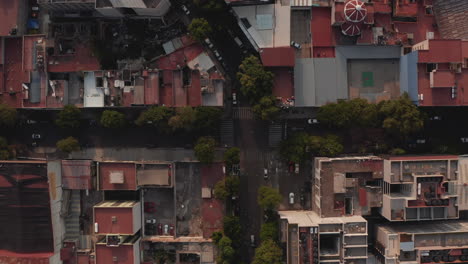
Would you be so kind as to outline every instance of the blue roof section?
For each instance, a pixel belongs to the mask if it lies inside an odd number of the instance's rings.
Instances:
[[[417,71],[418,55],[418,51],[414,51],[401,57],[400,62],[400,88],[401,92],[407,92],[411,100],[417,105],[419,101],[418,98],[418,76]]]

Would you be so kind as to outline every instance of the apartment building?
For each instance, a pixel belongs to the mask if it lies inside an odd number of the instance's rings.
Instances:
[[[377,240],[375,245],[378,262],[383,264],[400,263],[463,263],[468,261],[468,222],[464,221],[433,221],[435,222],[415,223],[394,223],[377,226],[376,230],[377,234]]]
[[[321,217],[316,213],[312,211],[279,211],[281,227],[280,240],[287,244],[287,263],[318,264],[332,263],[335,264],[365,264],[367,260],[367,222],[362,216],[332,217]]]
[[[458,202],[458,195],[455,188],[458,176],[458,156],[446,155],[448,156],[427,156],[405,157],[394,157],[384,160],[384,175],[383,194],[382,215],[390,221],[409,221],[432,220],[457,219],[459,215]]]

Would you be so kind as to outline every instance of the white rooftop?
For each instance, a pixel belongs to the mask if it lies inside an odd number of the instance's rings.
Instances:
[[[296,224],[300,227],[308,227],[317,226],[320,224],[331,224],[350,223],[363,222],[367,222],[363,217],[359,216],[354,216],[332,217],[327,217],[323,218],[318,215],[313,211],[279,211],[280,218],[288,220],[289,224]]]

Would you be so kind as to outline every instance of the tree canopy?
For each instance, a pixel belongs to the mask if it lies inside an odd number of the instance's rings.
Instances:
[[[227,176],[223,179],[216,183],[214,189],[214,194],[215,198],[222,200],[224,200],[233,196],[237,196],[239,192],[239,190],[240,180],[238,176],[232,175],[231,176]]]
[[[275,222],[267,222],[262,224],[260,232],[260,237],[261,241],[271,240],[276,241],[277,241],[278,237],[278,224],[275,220]]]
[[[0,160],[6,160],[10,158],[10,152],[8,147],[8,143],[6,139],[4,137],[0,137]]]
[[[111,110],[106,110],[102,113],[100,121],[101,125],[107,128],[121,128],[125,126],[126,124],[125,116],[124,114],[117,111]]]
[[[203,41],[212,31],[212,29],[210,25],[206,19],[202,18],[194,18],[188,27],[188,30],[191,36],[195,39],[199,41]]]
[[[215,150],[216,142],[213,138],[209,137],[202,137],[198,139],[196,144],[194,148],[196,158],[201,162],[204,163],[209,163],[213,162]]]
[[[273,120],[277,118],[280,112],[280,108],[276,105],[276,98],[272,95],[268,95],[270,96],[265,96],[263,97],[259,100],[258,104],[254,105],[253,110],[254,113],[259,119],[264,120]]]
[[[177,108],[176,111],[175,115],[171,116],[168,123],[172,130],[182,130],[190,131],[193,129],[195,121],[196,121],[196,110],[190,106],[186,106],[186,107]]]
[[[355,126],[359,126],[370,127],[378,125],[377,121],[378,113],[378,107],[374,104],[369,104],[366,99],[357,98],[350,100],[343,100],[336,103],[330,103],[320,107],[317,116],[318,122],[337,128],[349,128]]]
[[[343,146],[340,142],[340,138],[334,135],[328,135],[324,137],[312,136],[311,139],[311,152],[316,155],[328,157],[333,157],[343,152]]]
[[[170,108],[163,106],[151,106],[150,108],[142,112],[141,112],[139,116],[135,122],[138,126],[149,125],[150,125],[157,127],[162,128],[163,130],[167,128],[167,125],[168,119],[172,116],[172,112]]]
[[[78,128],[80,125],[81,114],[81,110],[75,106],[73,105],[66,105],[58,114],[57,118],[55,121],[56,125],[62,128]]]
[[[206,10],[212,11],[216,11],[222,9],[223,5],[223,1],[221,0],[194,0],[194,3],[198,6]]]
[[[73,137],[67,137],[67,138],[59,140],[56,145],[59,150],[65,152],[65,153],[69,153],[73,151],[76,151],[80,149],[79,143],[77,139]]]
[[[216,129],[219,125],[220,120],[223,112],[222,109],[217,107],[200,106],[196,108],[195,117],[195,121],[194,126],[196,130],[203,131],[207,132]]]
[[[304,132],[300,132],[302,133],[297,133],[292,136],[281,142],[280,147],[280,154],[285,160],[290,161],[296,163],[300,163],[308,158],[308,154],[306,151],[308,146],[311,144],[311,140],[310,135]]]
[[[260,245],[255,251],[255,255],[252,264],[281,264],[282,262],[282,250],[273,240],[269,239],[264,241],[260,244]]]
[[[404,93],[399,99],[395,100],[384,101],[380,105],[380,113],[383,117],[382,129],[383,127],[387,133],[401,137],[404,137],[419,131],[424,127],[424,117],[417,107],[411,101],[407,93]]]
[[[274,76],[272,72],[265,70],[258,57],[252,55],[244,59],[239,67],[239,71],[237,74],[238,79],[241,85],[241,91],[244,96],[249,99],[250,103],[252,104],[259,101],[262,97],[271,95],[272,91],[273,81]]]
[[[5,104],[0,104],[0,126],[11,127],[15,125],[17,117],[17,110]]]
[[[220,264],[234,264],[234,260],[235,252],[232,246],[232,242],[230,238],[226,236],[223,236],[219,241],[217,245],[218,245],[218,254],[217,263]]]
[[[231,147],[224,152],[224,161],[226,165],[229,168],[233,166],[231,165],[238,164],[239,164],[240,160],[240,149],[236,147]]]
[[[282,196],[277,189],[271,187],[265,186],[260,186],[258,190],[258,195],[257,200],[260,207],[267,210],[273,210],[277,208],[278,207],[282,200]]]
[[[239,217],[233,216],[225,216],[223,220],[223,226],[224,234],[229,237],[232,241],[233,248],[234,247],[240,246],[242,238],[242,230]]]

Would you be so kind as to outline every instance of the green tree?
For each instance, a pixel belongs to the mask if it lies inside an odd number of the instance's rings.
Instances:
[[[222,239],[223,235],[223,233],[219,231],[216,231],[212,233],[211,238],[212,238],[215,245],[218,245],[219,241]]]
[[[322,137],[312,136],[310,140],[311,144],[310,143],[311,151],[315,154],[321,156],[328,157],[332,157],[337,156],[337,155],[342,153],[344,148],[340,141],[339,137],[338,137],[334,135],[327,135],[326,137]]]
[[[419,110],[411,101],[407,93],[404,93],[399,99],[395,100],[384,101],[380,103],[380,107],[379,112],[382,117],[383,115],[383,122],[382,126],[386,132],[390,134],[401,138],[405,138],[409,135],[419,131],[424,127],[424,116]]]
[[[17,117],[17,110],[5,104],[0,104],[0,126],[11,127],[15,125]]]
[[[175,115],[171,117],[170,118],[168,123],[172,130],[178,130],[183,129],[187,131],[191,131],[193,128],[194,124],[196,120],[196,111],[195,109],[189,106],[185,106],[187,107],[182,107],[177,109]]]
[[[169,119],[172,115],[172,112],[170,108],[163,106],[151,106],[150,108],[142,112],[139,116],[135,122],[138,126],[149,125],[151,125],[160,128],[164,130],[167,128],[167,123]]]
[[[78,128],[80,125],[81,114],[81,110],[75,106],[73,105],[66,105],[58,114],[57,118],[55,121],[56,125],[62,128]]]
[[[8,144],[7,140],[3,137],[0,137],[0,160],[6,160],[10,158],[10,153],[8,148]]]
[[[125,116],[124,114],[117,111],[111,110],[106,110],[102,113],[100,121],[101,125],[107,128],[121,128],[125,126],[126,124]]]
[[[263,120],[273,120],[277,118],[280,113],[280,108],[276,106],[276,98],[272,95],[268,96],[265,96],[260,99],[259,103],[254,106],[253,109],[254,114],[260,119]]]
[[[242,239],[242,231],[239,217],[233,216],[225,216],[223,219],[223,227],[224,233],[227,237],[231,238],[233,247],[237,248],[236,247],[240,246]]]
[[[296,163],[301,163],[309,157],[309,153],[307,151],[307,146],[311,146],[311,136],[304,132],[300,132],[295,134],[287,139],[281,142],[280,147],[280,154],[284,160]]]
[[[202,137],[198,139],[196,144],[194,148],[196,158],[201,162],[204,163],[209,163],[213,162],[214,158],[216,142],[213,138],[209,137]]]
[[[317,118],[320,122],[332,127],[340,128],[361,127],[368,127],[379,126],[378,117],[378,108],[376,104],[369,104],[366,99],[357,98],[350,100],[342,100],[336,103],[330,103],[323,106],[318,110]]]
[[[282,200],[282,196],[277,189],[271,187],[265,186],[261,186],[258,190],[258,195],[257,200],[260,207],[267,210],[273,210],[277,208],[281,202]]]
[[[80,148],[78,140],[73,137],[67,137],[67,138],[59,140],[56,145],[59,150],[64,152],[66,153],[70,153],[70,152],[79,150]]]
[[[240,149],[236,147],[231,147],[224,152],[224,161],[227,167],[230,168],[235,164],[239,164],[240,160]]]
[[[211,131],[216,128],[219,127],[219,123],[221,119],[222,113],[223,113],[221,108],[215,107],[200,106],[196,108],[195,115],[195,121],[194,126],[196,130],[203,131]]]
[[[261,241],[271,240],[276,241],[277,241],[278,237],[278,224],[275,220],[275,222],[269,222],[262,224],[260,232],[260,237]]]
[[[243,60],[242,64],[239,67],[239,72],[237,73],[237,77],[241,85],[241,91],[244,96],[249,99],[251,104],[259,101],[262,97],[270,95],[272,94],[273,78],[274,76],[272,72],[265,70],[259,59],[255,56],[252,55]]]
[[[217,263],[220,264],[230,264],[234,263],[234,260],[235,252],[232,246],[232,242],[230,238],[226,236],[224,236],[219,240],[218,245],[218,254]]]
[[[282,262],[282,250],[278,246],[273,240],[269,239],[262,242],[259,247],[255,250],[255,255],[252,264],[281,264]]]
[[[222,200],[235,196],[237,196],[239,192],[240,180],[238,176],[232,175],[231,176],[227,176],[223,179],[216,183],[214,189],[214,194],[215,198]]]
[[[195,39],[201,42],[202,41],[212,32],[212,29],[207,20],[203,18],[194,18],[188,27],[188,30],[191,36]]]

